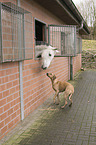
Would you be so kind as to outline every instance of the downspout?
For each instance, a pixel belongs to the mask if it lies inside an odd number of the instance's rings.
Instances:
[[[19,73],[20,87],[20,98],[21,112],[21,120],[25,119],[24,118],[24,109],[23,96],[23,76],[22,65],[22,61],[20,61],[19,64]]]
[[[70,80],[73,80],[73,58],[74,57],[70,56]],[[75,30],[78,31],[82,29],[83,29],[83,22],[84,24],[83,19],[80,26],[80,27]],[[76,40],[75,39],[75,41],[76,41]],[[76,45],[76,44],[75,43],[75,45]],[[74,47],[75,47],[75,46],[74,45]]]
[[[82,29],[83,29],[84,23],[83,19],[80,26],[80,27],[75,30],[78,31]]]
[[[73,58],[74,57],[70,56],[70,80],[73,80]]]
[[[19,61],[19,73],[20,87],[20,100],[21,114],[21,120],[25,119],[24,118],[24,109],[23,96],[23,76],[22,65],[22,61]],[[20,6],[20,0],[17,0],[17,5]],[[19,34],[18,39],[20,35],[19,36],[20,32],[19,31],[18,36]],[[19,23],[18,22],[18,24],[19,24]],[[19,39],[19,41],[20,41],[20,40]]]

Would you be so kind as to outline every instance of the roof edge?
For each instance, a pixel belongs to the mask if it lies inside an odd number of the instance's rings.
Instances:
[[[75,5],[72,0],[55,0],[61,2],[61,4],[67,5],[66,6],[67,8],[71,14],[71,16],[76,16],[73,18],[77,20],[74,21],[77,21],[79,26],[81,26],[82,20],[83,22],[83,28],[81,29],[85,29],[85,30],[89,35],[90,33],[90,31],[88,26],[83,17],[80,13]]]

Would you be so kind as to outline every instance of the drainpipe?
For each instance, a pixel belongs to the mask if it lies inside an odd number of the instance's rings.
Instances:
[[[84,24],[83,25],[84,21],[82,20],[80,27],[75,30],[78,31],[82,29]]]
[[[73,58],[74,57],[70,56],[70,80],[73,80]],[[82,29],[83,27],[83,25],[84,21],[82,20],[80,27],[75,30],[78,31]],[[76,40],[75,39],[75,41],[76,41]]]
[[[73,80],[73,58],[74,57],[70,56],[70,80]]]
[[[24,118],[24,109],[23,96],[23,76],[22,65],[22,61],[19,61],[19,73],[20,87],[20,98],[21,112],[21,120],[25,119]],[[20,0],[17,0],[17,5],[20,6]],[[20,32],[18,31],[19,32],[18,35],[18,40],[19,38],[20,34],[19,36]],[[18,22],[18,24],[19,24],[19,23]],[[20,40],[19,39],[19,41],[20,41]],[[19,49],[20,49],[20,48],[19,47]]]

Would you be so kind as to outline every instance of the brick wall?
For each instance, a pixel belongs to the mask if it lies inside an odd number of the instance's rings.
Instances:
[[[77,71],[79,71],[82,65],[81,60],[81,54],[79,54],[75,57],[73,57],[73,77],[75,75]]]
[[[10,130],[11,129],[20,121],[20,103],[19,86],[19,75],[18,68],[18,64],[17,62],[15,63],[10,63],[0,64],[0,116],[1,114],[0,127],[1,130],[0,134],[2,138],[5,135],[3,134],[7,134]]]
[[[39,60],[35,60],[34,56],[34,52],[33,54],[33,59],[23,61],[23,68],[22,66],[23,74],[23,87],[24,107],[24,117],[25,117],[31,112],[35,109],[43,102],[54,93],[54,92],[51,86],[51,82],[49,78],[46,75],[47,72],[51,72],[55,73],[57,77],[61,80],[68,80],[70,75],[69,72],[69,58],[67,57],[55,57],[52,62],[50,67],[46,70],[42,70],[41,67],[41,61]],[[19,67],[18,62],[9,62],[11,63],[6,63],[0,64],[0,113],[1,117],[0,124],[0,138],[1,138],[5,135],[14,127],[15,127],[18,122],[20,122],[20,95],[19,76]],[[46,24],[63,24],[63,22],[61,21],[49,12],[32,1],[29,1],[25,0],[25,3],[24,1],[22,2],[21,0],[21,6],[31,12],[33,16],[41,20],[42,21],[46,22]],[[81,56],[81,55],[76,56],[73,61],[74,65],[73,70],[74,68],[74,75],[79,68],[80,70]],[[9,0],[12,2],[17,2],[14,0]],[[34,29],[33,27],[33,31],[34,33]],[[33,20],[34,22],[34,17]]]

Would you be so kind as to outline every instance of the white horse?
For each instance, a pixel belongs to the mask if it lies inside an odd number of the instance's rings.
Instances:
[[[58,52],[60,52],[56,49],[58,48],[53,47],[49,45],[50,46],[44,45],[37,45],[35,48],[36,52],[36,56],[37,58],[41,58],[42,60],[42,69],[47,69],[50,65],[51,62],[54,57],[54,55]]]

